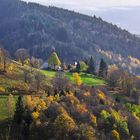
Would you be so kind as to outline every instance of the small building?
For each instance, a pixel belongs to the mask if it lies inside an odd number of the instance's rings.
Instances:
[[[55,69],[47,64],[49,63],[47,62],[45,62],[40,68],[44,70],[49,70],[47,69],[52,70]],[[63,70],[62,67],[58,66],[56,66],[55,70],[59,71]]]
[[[45,62],[41,67],[41,69],[48,69],[49,68],[48,63],[49,62]]]

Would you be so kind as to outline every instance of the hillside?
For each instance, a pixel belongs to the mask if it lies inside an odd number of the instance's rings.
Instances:
[[[56,78],[57,72],[55,71],[39,70],[41,69],[32,68],[28,65],[26,65],[22,66],[19,62],[8,59],[7,66],[6,65],[7,71],[5,74],[1,69],[2,67],[0,64],[0,108],[1,106],[0,115],[0,121],[8,118],[8,114],[6,106],[6,104],[8,97],[10,94],[14,96],[15,101],[16,101],[18,96],[20,95],[24,96],[29,95],[36,96],[40,96],[40,95],[44,97],[47,96],[47,91],[45,90],[51,89],[54,84],[53,80]],[[82,73],[80,75],[82,79],[83,84],[90,87],[93,86],[98,86],[105,85],[105,81],[96,76],[93,77],[93,75]],[[69,80],[70,82],[74,84],[74,79],[72,73],[69,73],[67,70],[64,74]],[[39,91],[36,90],[38,90],[37,88],[39,84],[40,88]]]
[[[16,87],[20,89],[21,90],[25,90],[25,92],[30,93],[30,86],[34,88],[35,88],[35,83],[32,85],[30,81],[30,83],[26,82],[26,77],[27,79],[27,81],[34,78],[33,76],[34,76],[39,73],[41,75],[44,77],[41,82],[46,82],[49,84],[53,84],[51,80],[54,79],[59,72],[50,70],[43,70],[31,67],[28,65],[26,65],[22,66],[19,62],[9,59],[7,63],[7,73],[3,73],[1,70],[1,64],[0,67],[0,92],[2,95],[2,91],[7,89],[8,88]],[[87,86],[92,86],[105,85],[106,81],[102,79],[97,76],[83,72],[79,73],[79,74],[84,85],[85,84]],[[74,84],[74,80],[73,73],[72,73],[68,71],[63,71],[64,75]],[[40,87],[43,89],[44,84]],[[35,82],[34,79],[32,82]]]
[[[0,71],[0,109],[0,135],[0,139],[5,140],[8,136],[10,140],[16,140],[20,139],[31,140],[47,140],[51,139],[60,140],[105,140],[130,140],[134,139],[139,140],[140,134],[139,135],[140,119],[140,103],[137,102],[137,98],[131,97],[126,94],[122,93],[120,97],[118,96],[120,93],[113,97],[113,96],[117,90],[112,92],[108,90],[102,86],[87,86],[87,83],[82,83],[85,84],[80,86],[70,83],[65,76],[61,75],[54,76],[56,72],[52,71],[45,71],[34,69],[27,65],[22,66],[19,62],[13,61],[9,59],[7,63],[7,72]],[[82,79],[86,79],[89,78],[89,75],[84,75],[80,74]],[[65,73],[68,78],[72,78],[69,72]],[[130,102],[129,98],[130,99],[134,99],[134,103]],[[38,86],[36,85],[41,85],[39,90],[37,93]],[[96,76],[95,82],[99,81]],[[52,85],[52,80],[56,82],[53,84]],[[89,83],[92,84],[91,80]],[[42,73],[44,74],[42,78]]]
[[[119,28],[115,25],[110,24],[95,16],[93,17],[86,16],[81,14],[66,10],[54,7],[46,7],[38,4],[32,3],[28,3],[16,0],[1,0],[0,9],[0,42],[10,53],[14,58],[15,51],[19,48],[27,48],[31,55],[47,60],[53,48],[55,47],[61,59],[66,61],[70,61],[88,57],[92,55],[96,58],[97,62],[103,56],[109,64],[116,63],[123,68],[128,69],[132,72],[136,74],[139,70],[139,64],[132,60],[127,56],[130,56],[135,59],[135,58],[140,59],[140,39],[126,31]]]

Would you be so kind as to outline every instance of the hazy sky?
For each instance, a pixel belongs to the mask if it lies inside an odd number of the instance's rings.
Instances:
[[[94,15],[102,17],[105,20],[109,22],[111,22],[133,33],[140,34],[140,25],[139,27],[140,19],[140,0],[23,0],[28,2],[30,1],[40,3],[44,5],[50,5],[60,7],[67,9],[74,10],[78,12],[90,15]]]
[[[140,0],[76,0],[78,1],[74,0],[25,0],[27,1],[31,1],[38,2],[46,4],[62,5],[74,5],[80,7],[87,6],[92,7],[90,6],[97,7],[108,7],[112,6],[110,7],[115,6],[137,6],[139,5],[140,7]]]

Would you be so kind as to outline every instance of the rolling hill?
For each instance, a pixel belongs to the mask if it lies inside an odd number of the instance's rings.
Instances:
[[[27,48],[31,55],[47,60],[53,48],[55,48],[57,52],[61,59],[68,62],[79,59],[84,59],[88,57],[93,56],[97,62],[103,57],[110,65],[115,63],[121,67],[127,69],[131,72],[135,74],[139,74],[140,64],[139,66],[140,53],[140,38],[139,38],[125,30],[123,30],[115,25],[113,25],[104,21],[100,18],[95,17],[97,16],[92,17],[66,10],[54,7],[48,7],[33,3],[27,3],[22,1],[16,0],[1,0],[0,9],[0,42],[10,53],[12,57],[14,57],[15,51],[19,48]]]

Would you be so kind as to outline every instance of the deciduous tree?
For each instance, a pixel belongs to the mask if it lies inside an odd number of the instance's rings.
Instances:
[[[80,61],[80,71],[86,71],[88,66],[86,64],[84,61]]]
[[[8,116],[11,118],[15,115],[14,114],[15,103],[13,95],[10,94],[7,99],[6,104]]]
[[[3,71],[6,72],[6,69],[8,57],[8,51],[2,48],[0,48],[0,67],[2,67]]]
[[[78,73],[73,73],[74,81],[76,84],[76,85],[80,86],[82,83],[81,77],[80,77]]]
[[[30,62],[30,66],[34,68],[38,68],[36,69],[40,68],[43,63],[43,61],[44,60],[33,57],[31,57]]]
[[[70,85],[71,86],[69,78],[66,77],[63,72],[57,72],[55,78],[53,80],[53,87],[58,90],[58,92],[65,90],[65,91],[70,89]]]
[[[38,71],[36,72],[35,73],[35,79],[37,92],[40,91],[41,83],[42,83],[44,79],[44,75],[42,75],[42,73]]]
[[[56,66],[60,66],[61,64],[61,62],[58,56],[57,57],[57,53],[54,51],[51,55],[48,62],[49,66],[50,67],[54,67],[52,68],[56,69]]]

